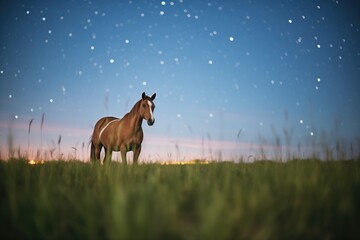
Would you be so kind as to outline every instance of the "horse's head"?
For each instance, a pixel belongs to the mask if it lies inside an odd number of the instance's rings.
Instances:
[[[155,105],[153,102],[156,96],[156,93],[155,93],[150,97],[145,94],[145,92],[143,92],[140,106],[140,114],[142,118],[146,120],[148,125],[151,126],[154,124],[155,120],[153,113],[154,109],[155,109]]]

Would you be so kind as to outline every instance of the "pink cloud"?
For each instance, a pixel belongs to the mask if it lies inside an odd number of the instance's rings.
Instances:
[[[203,140],[199,138],[176,138],[172,137],[170,138],[162,136],[146,136],[146,144],[153,145],[168,146],[172,146],[177,145],[180,147],[184,147],[194,149],[201,149],[205,148],[206,149],[210,147],[216,150],[226,150],[243,149],[247,149],[253,147],[253,144],[241,142],[232,141],[224,140],[211,140],[205,139]]]
[[[59,124],[45,123],[43,126],[43,134],[50,134],[48,133],[57,134],[75,136],[86,136],[90,137],[92,132],[91,128],[86,129],[84,128],[80,128],[70,127]],[[10,129],[10,128],[14,131],[23,131],[24,135],[28,133],[29,126],[29,122],[19,121],[13,121],[12,123],[1,121],[0,124],[0,129],[4,130],[6,129]],[[40,133],[40,123],[38,122],[39,123],[34,122],[31,126],[31,134],[38,133]]]

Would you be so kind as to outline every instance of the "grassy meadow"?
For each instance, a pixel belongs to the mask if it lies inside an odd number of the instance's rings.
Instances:
[[[185,165],[171,165],[147,164],[124,166],[118,163],[103,165],[84,163],[76,161],[70,162],[58,161],[48,162],[44,164],[30,165],[25,161],[18,160],[0,161],[0,234],[2,239],[18,238],[23,239],[285,239],[331,239],[360,238],[360,161],[331,161],[325,162],[313,160],[290,161],[286,163],[277,163],[270,161],[260,161],[253,163],[220,163]]]

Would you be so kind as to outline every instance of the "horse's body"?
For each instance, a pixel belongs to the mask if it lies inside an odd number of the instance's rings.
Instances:
[[[135,104],[131,111],[125,114],[123,118],[109,117],[103,117],[96,123],[91,140],[91,153],[90,157],[91,161],[100,161],[100,153],[103,146],[105,150],[105,156],[104,161],[111,161],[112,151],[121,151],[122,163],[127,164],[126,155],[127,151],[133,151],[133,162],[136,164],[141,151],[141,146],[143,139],[142,122],[144,118],[151,127],[155,121],[153,113],[155,106],[153,102],[157,94],[153,94],[150,98],[144,92],[142,95],[142,99]]]

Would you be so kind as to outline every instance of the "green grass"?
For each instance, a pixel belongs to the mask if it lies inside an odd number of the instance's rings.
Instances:
[[[14,238],[31,239],[284,239],[339,239],[360,237],[360,161],[341,161],[325,162],[304,160],[279,163],[264,161],[250,164],[218,163],[203,165],[166,166],[154,164],[147,164],[127,167],[117,163],[102,166],[77,162],[52,162],[40,165],[29,165],[23,161],[0,162],[0,235],[2,239]]]

